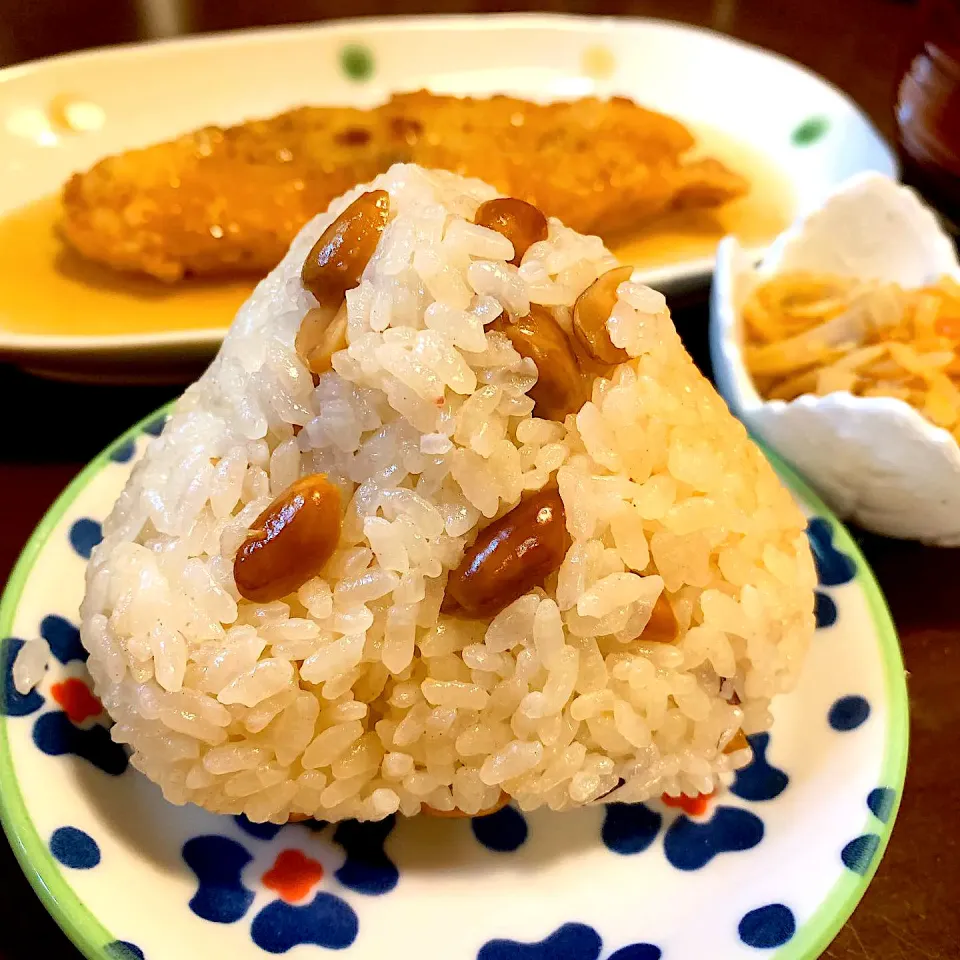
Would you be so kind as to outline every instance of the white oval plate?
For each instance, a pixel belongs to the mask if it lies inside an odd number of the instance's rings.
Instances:
[[[68,176],[115,152],[156,142],[208,123],[231,124],[305,103],[370,106],[398,91],[427,87],[437,92],[482,95],[505,91],[538,100],[621,93],[692,124],[707,124],[766,157],[790,185],[799,211],[811,208],[842,180],[861,169],[896,174],[896,160],[859,108],[822,79],[787,60],[708,31],[643,19],[528,15],[394,18],[207,36],[81,53],[4,69],[0,79],[0,215],[58,190]],[[145,335],[83,336],[36,336],[6,331],[0,314],[0,353],[43,371],[106,369],[121,377],[126,365],[183,367],[186,362],[213,356],[225,327]],[[53,100],[67,96],[99,108],[97,129],[67,135],[57,131],[46,118]],[[645,281],[665,289],[703,282],[713,268],[712,256],[646,272]]]
[[[818,629],[796,691],[774,701],[775,728],[753,739],[756,758],[728,790],[685,811],[656,801],[523,816],[512,808],[472,821],[421,817],[364,825],[255,827],[189,807],[169,806],[110,739],[88,687],[76,625],[85,563],[104,518],[162,416],[127,433],[87,468],[61,496],[26,547],[0,605],[0,817],[25,872],[57,921],[91,960],[206,960],[217,957],[251,960],[289,951],[291,958],[323,957],[336,948],[350,960],[382,960],[390,955],[428,960],[746,960],[815,960],[862,896],[886,844],[899,802],[906,761],[908,718],[904,673],[897,638],[878,587],[851,538],[792,473],[782,474],[808,515],[818,570]],[[40,633],[56,655],[39,689],[23,698],[13,691],[10,670],[20,642]]]

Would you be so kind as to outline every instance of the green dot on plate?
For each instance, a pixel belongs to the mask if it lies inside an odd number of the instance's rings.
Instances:
[[[815,116],[807,119],[797,126],[791,134],[791,140],[794,145],[803,147],[811,145],[818,141],[828,132],[829,122],[824,116]]]
[[[365,46],[357,44],[346,45],[341,51],[340,56],[341,66],[348,77],[357,81],[369,79],[372,75],[374,67],[374,60],[372,52]]]

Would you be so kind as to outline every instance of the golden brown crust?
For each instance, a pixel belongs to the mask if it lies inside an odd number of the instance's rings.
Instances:
[[[444,97],[421,91],[396,96],[373,111],[331,107],[305,107],[225,129],[210,126],[168,142],[106,158],[85,173],[75,175],[64,187],[63,235],[81,254],[120,270],[146,273],[171,282],[187,274],[263,273],[277,263],[300,227],[342,193],[402,160],[484,179],[503,193],[525,199],[578,231],[606,236],[634,227],[673,207],[715,206],[746,192],[746,181],[715,160],[684,161],[683,154],[693,146],[693,135],[679,122],[619,98],[538,105],[503,95],[485,99]]]

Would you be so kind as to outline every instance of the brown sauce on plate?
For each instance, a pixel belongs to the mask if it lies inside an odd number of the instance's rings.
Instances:
[[[106,336],[121,334],[142,334],[228,327],[236,312],[255,285],[257,278],[241,278],[234,280],[199,280],[170,285],[143,276],[122,274],[83,258],[61,240],[56,229],[60,216],[59,195],[41,199],[0,218],[0,326],[12,333],[35,335]]]
[[[725,235],[734,234],[746,249],[766,247],[794,218],[796,202],[792,186],[785,173],[760,151],[709,127],[693,127],[697,140],[697,152],[717,158],[750,181],[750,190],[746,195],[718,209],[681,211],[659,218],[635,234],[608,239],[607,246],[625,263],[648,269],[713,257],[718,241]]]

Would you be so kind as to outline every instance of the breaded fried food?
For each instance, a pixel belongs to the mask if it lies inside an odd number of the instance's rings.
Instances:
[[[409,162],[483,179],[506,194],[525,199],[580,232],[607,236],[639,227],[670,209],[717,206],[747,192],[747,181],[712,158],[687,159],[695,138],[680,122],[619,97],[604,101],[593,98],[542,105],[506,96],[483,99],[442,96],[422,91],[397,95],[374,110],[308,106],[229,128],[207,127],[168,142],[106,158],[65,185],[63,235],[81,254],[121,271],[145,273],[171,283],[186,276],[266,272],[277,263],[302,225],[355,183],[371,179],[395,162]]]

